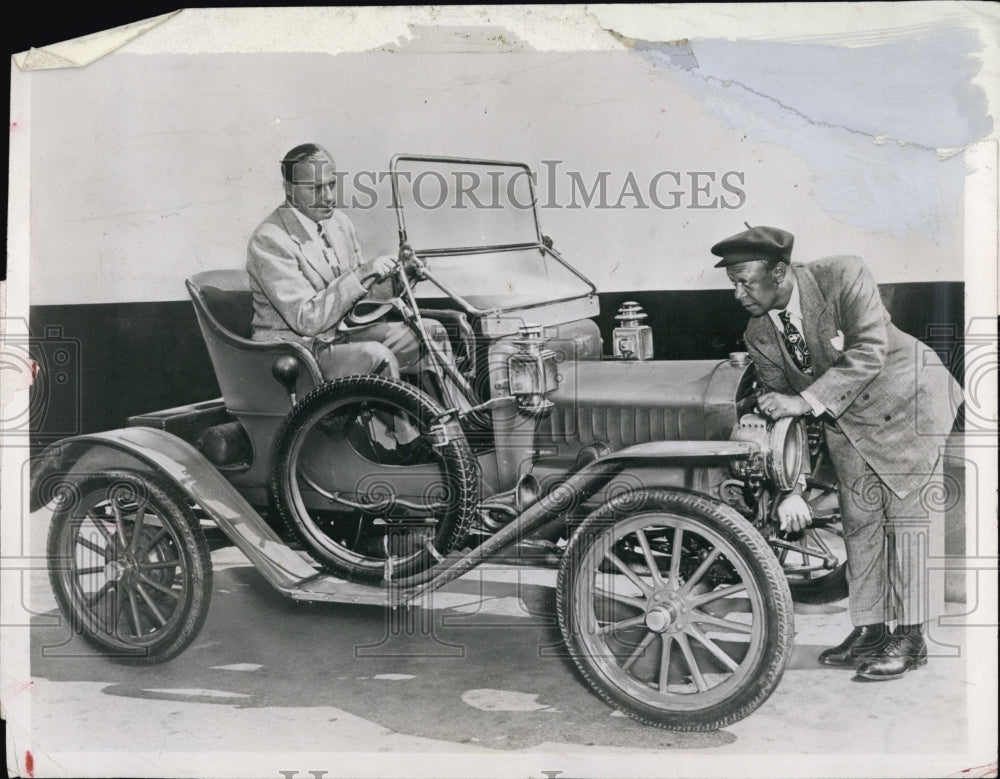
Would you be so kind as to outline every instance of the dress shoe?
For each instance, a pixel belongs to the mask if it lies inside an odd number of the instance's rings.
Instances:
[[[419,438],[408,443],[397,445],[395,452],[396,456],[392,464],[404,466],[417,465],[422,465],[436,462],[434,451],[433,447],[425,439]]]
[[[927,649],[923,638],[919,631],[903,632],[898,629],[877,655],[867,658],[858,666],[857,673],[862,678],[879,681],[899,678],[910,670],[927,664]]]
[[[818,659],[821,664],[837,667],[852,667],[860,660],[879,653],[891,636],[890,632],[885,624],[875,624],[855,627],[845,640],[837,646],[821,652]]]

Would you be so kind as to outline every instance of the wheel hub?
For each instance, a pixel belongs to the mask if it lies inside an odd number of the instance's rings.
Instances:
[[[648,629],[658,633],[674,633],[682,630],[687,623],[688,607],[683,597],[673,590],[662,590],[654,593],[651,597],[645,616],[645,623]]]
[[[674,621],[673,613],[669,608],[661,607],[655,607],[645,614],[645,622],[647,627],[654,632],[663,632],[667,630]]]
[[[118,582],[124,580],[133,578],[139,569],[137,563],[133,558],[126,556],[108,562],[104,568],[104,573],[109,581]]]

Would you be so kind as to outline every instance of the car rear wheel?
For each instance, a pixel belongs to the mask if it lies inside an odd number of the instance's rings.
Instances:
[[[422,391],[401,381],[367,375],[340,378],[322,385],[298,401],[276,438],[272,463],[272,486],[275,502],[290,530],[326,569],[349,580],[372,582],[401,578],[423,571],[464,541],[477,509],[479,487],[478,466],[458,422]]]
[[[676,730],[699,731],[718,729],[746,717],[766,700],[780,680],[790,655],[794,630],[792,603],[784,573],[763,537],[739,514],[727,506],[690,493],[661,490],[640,490],[611,500],[589,516],[572,536],[564,555],[557,583],[557,605],[561,630],[572,657],[587,683],[608,703],[643,723]]]
[[[61,611],[85,641],[118,662],[136,665],[162,663],[175,657],[194,640],[206,619],[211,595],[212,574],[209,548],[197,519],[181,493],[171,483],[148,473],[121,470],[100,472],[66,484],[57,493],[57,502],[47,538],[48,569],[51,585]]]

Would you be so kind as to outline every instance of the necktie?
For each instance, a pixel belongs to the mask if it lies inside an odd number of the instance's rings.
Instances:
[[[813,371],[808,347],[802,334],[791,321],[791,314],[787,309],[779,312],[778,316],[783,326],[783,334],[788,351],[799,370],[806,375],[812,375]]]
[[[336,253],[322,222],[316,223],[324,256],[331,268],[335,278],[340,276],[341,271],[340,266],[336,256]]]

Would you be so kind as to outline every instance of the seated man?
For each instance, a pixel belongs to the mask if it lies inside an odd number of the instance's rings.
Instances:
[[[394,268],[398,259],[386,254],[364,262],[356,233],[347,215],[336,210],[336,167],[331,155],[317,144],[303,144],[290,150],[281,162],[285,199],[255,230],[249,242],[247,264],[253,296],[253,340],[295,340],[312,349],[324,378],[331,379],[355,374],[372,373],[398,377],[400,372],[416,374],[430,368],[430,358],[421,354],[421,344],[404,322],[379,322],[343,333],[337,328],[359,300],[367,296],[370,285],[386,277]],[[444,356],[450,359],[450,348],[444,327],[431,320],[424,320],[425,328]]]

